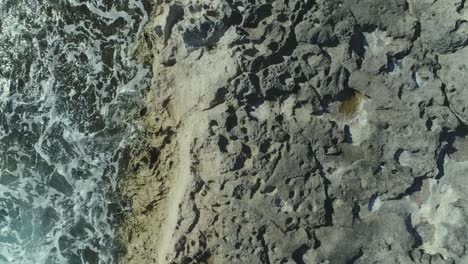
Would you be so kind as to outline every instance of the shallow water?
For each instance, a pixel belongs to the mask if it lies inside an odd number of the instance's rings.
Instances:
[[[35,263],[115,263],[114,227],[117,219],[111,208],[116,207],[112,200],[125,147],[130,144],[137,128],[128,113],[138,108],[142,102],[141,91],[149,83],[149,70],[129,57],[130,46],[148,18],[141,0],[0,0],[0,263],[24,264]]]

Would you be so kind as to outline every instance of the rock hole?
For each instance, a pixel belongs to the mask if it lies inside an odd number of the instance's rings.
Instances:
[[[262,20],[272,15],[272,6],[268,4],[264,4],[256,9],[256,10],[247,17],[244,23],[244,27],[249,28],[256,28]]]
[[[354,143],[353,142],[353,140],[349,125],[345,125],[344,128],[344,142],[350,144]]]
[[[184,15],[184,9],[182,6],[178,5],[172,5],[169,10],[169,11],[168,15],[166,19],[166,23],[164,31],[164,44],[167,45],[167,41],[168,41],[172,33],[172,30],[175,24],[176,24],[183,19]]]
[[[246,158],[242,155],[239,155],[236,159],[235,164],[234,162],[233,170],[238,170],[242,169],[245,165]]]
[[[271,145],[270,141],[268,140],[265,141],[260,144],[260,152],[265,153],[267,153]]]
[[[223,19],[223,22],[228,25],[240,25],[242,23],[243,19],[243,18],[242,14],[238,11],[235,11],[234,9],[229,17],[226,17],[226,19]]]
[[[411,215],[410,213],[407,217],[406,215],[405,222],[406,228],[409,234],[413,237],[414,241],[412,248],[416,248],[422,245],[422,238],[415,228],[412,223]]]
[[[400,66],[398,62],[395,58],[391,56],[387,56],[387,63],[386,67],[385,72],[390,73],[394,72],[399,70]]]
[[[270,42],[272,43],[268,44],[268,47],[271,51],[276,52],[279,48],[279,44],[276,42]]]
[[[215,10],[207,10],[206,13],[207,16],[216,17],[218,16],[218,12]]]
[[[263,194],[270,194],[276,191],[277,188],[274,186],[269,185],[265,187],[261,192]]]
[[[394,155],[394,159],[397,164],[400,165],[400,157],[401,155],[404,151],[404,149],[401,149],[401,148],[397,150]]]
[[[147,107],[143,107],[140,111],[140,117],[142,117],[146,115],[147,113]]]
[[[229,146],[229,142],[227,138],[221,135],[220,135],[218,139],[218,145],[221,152],[226,153],[228,152],[227,149],[228,144]]]
[[[218,126],[218,122],[215,120],[211,120],[209,124],[210,127],[213,127]]]
[[[351,47],[354,52],[361,58],[363,58],[365,54],[366,50],[366,48],[368,45],[367,41],[363,33],[361,32],[355,32],[351,39]]]
[[[432,131],[433,122],[431,118],[429,118],[427,119],[425,124],[426,124],[427,131]]]
[[[291,78],[292,77],[290,73],[288,72],[284,73],[279,76],[279,81],[282,85],[286,85],[286,80]]]
[[[163,38],[164,34],[162,27],[159,25],[155,27],[154,30],[156,35],[161,38],[162,36]]]
[[[152,148],[150,152],[150,166],[153,167],[158,159],[160,155],[160,151],[156,148]]]
[[[298,248],[292,253],[292,258],[295,262],[297,264],[305,264],[303,257],[308,250],[310,250],[310,247],[304,244],[305,245],[302,245]]]
[[[223,103],[225,100],[226,94],[227,96],[228,90],[225,88],[221,88],[217,90],[214,98],[210,104],[210,107],[213,107]]]
[[[353,220],[353,224],[356,221],[360,220],[360,206],[356,203],[355,203],[352,209]]]
[[[227,118],[225,123],[226,129],[229,132],[235,127],[239,124],[238,123],[237,117],[235,113],[235,110],[231,107],[228,111],[230,114]]]
[[[252,152],[250,147],[244,144],[242,144],[242,148],[241,149],[243,153],[244,153],[247,158],[251,158],[251,156]]]

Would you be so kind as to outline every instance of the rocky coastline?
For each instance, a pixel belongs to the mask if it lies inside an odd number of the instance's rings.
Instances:
[[[468,11],[463,0],[450,1],[446,0],[288,0],[164,1],[158,0],[147,4],[152,7],[151,18],[135,47],[135,56],[153,65],[153,81],[145,96],[145,106],[139,114],[145,129],[143,142],[134,148],[126,175],[120,185],[121,196],[132,205],[119,231],[125,250],[120,259],[121,264],[172,263],[305,263],[309,264],[384,263],[468,263],[468,128],[468,74]]]

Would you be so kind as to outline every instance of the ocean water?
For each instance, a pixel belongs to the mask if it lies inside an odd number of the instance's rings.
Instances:
[[[41,264],[116,263],[115,254],[118,249],[114,240],[118,205],[113,196],[124,159],[125,148],[131,143],[138,128],[129,113],[141,106],[143,89],[147,87],[150,79],[148,68],[139,64],[129,56],[129,49],[148,17],[141,0],[0,0],[0,264]]]

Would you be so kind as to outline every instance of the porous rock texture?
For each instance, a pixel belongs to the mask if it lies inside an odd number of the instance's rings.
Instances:
[[[140,112],[146,128],[145,139],[133,152],[127,176],[121,184],[121,194],[133,206],[120,230],[126,251],[120,259],[121,263],[250,263],[362,264],[377,263],[468,263],[468,129],[468,73],[468,11],[463,0],[224,0],[163,1],[152,2],[152,17],[136,46],[136,54],[153,64],[153,83],[146,95],[146,107]]]

